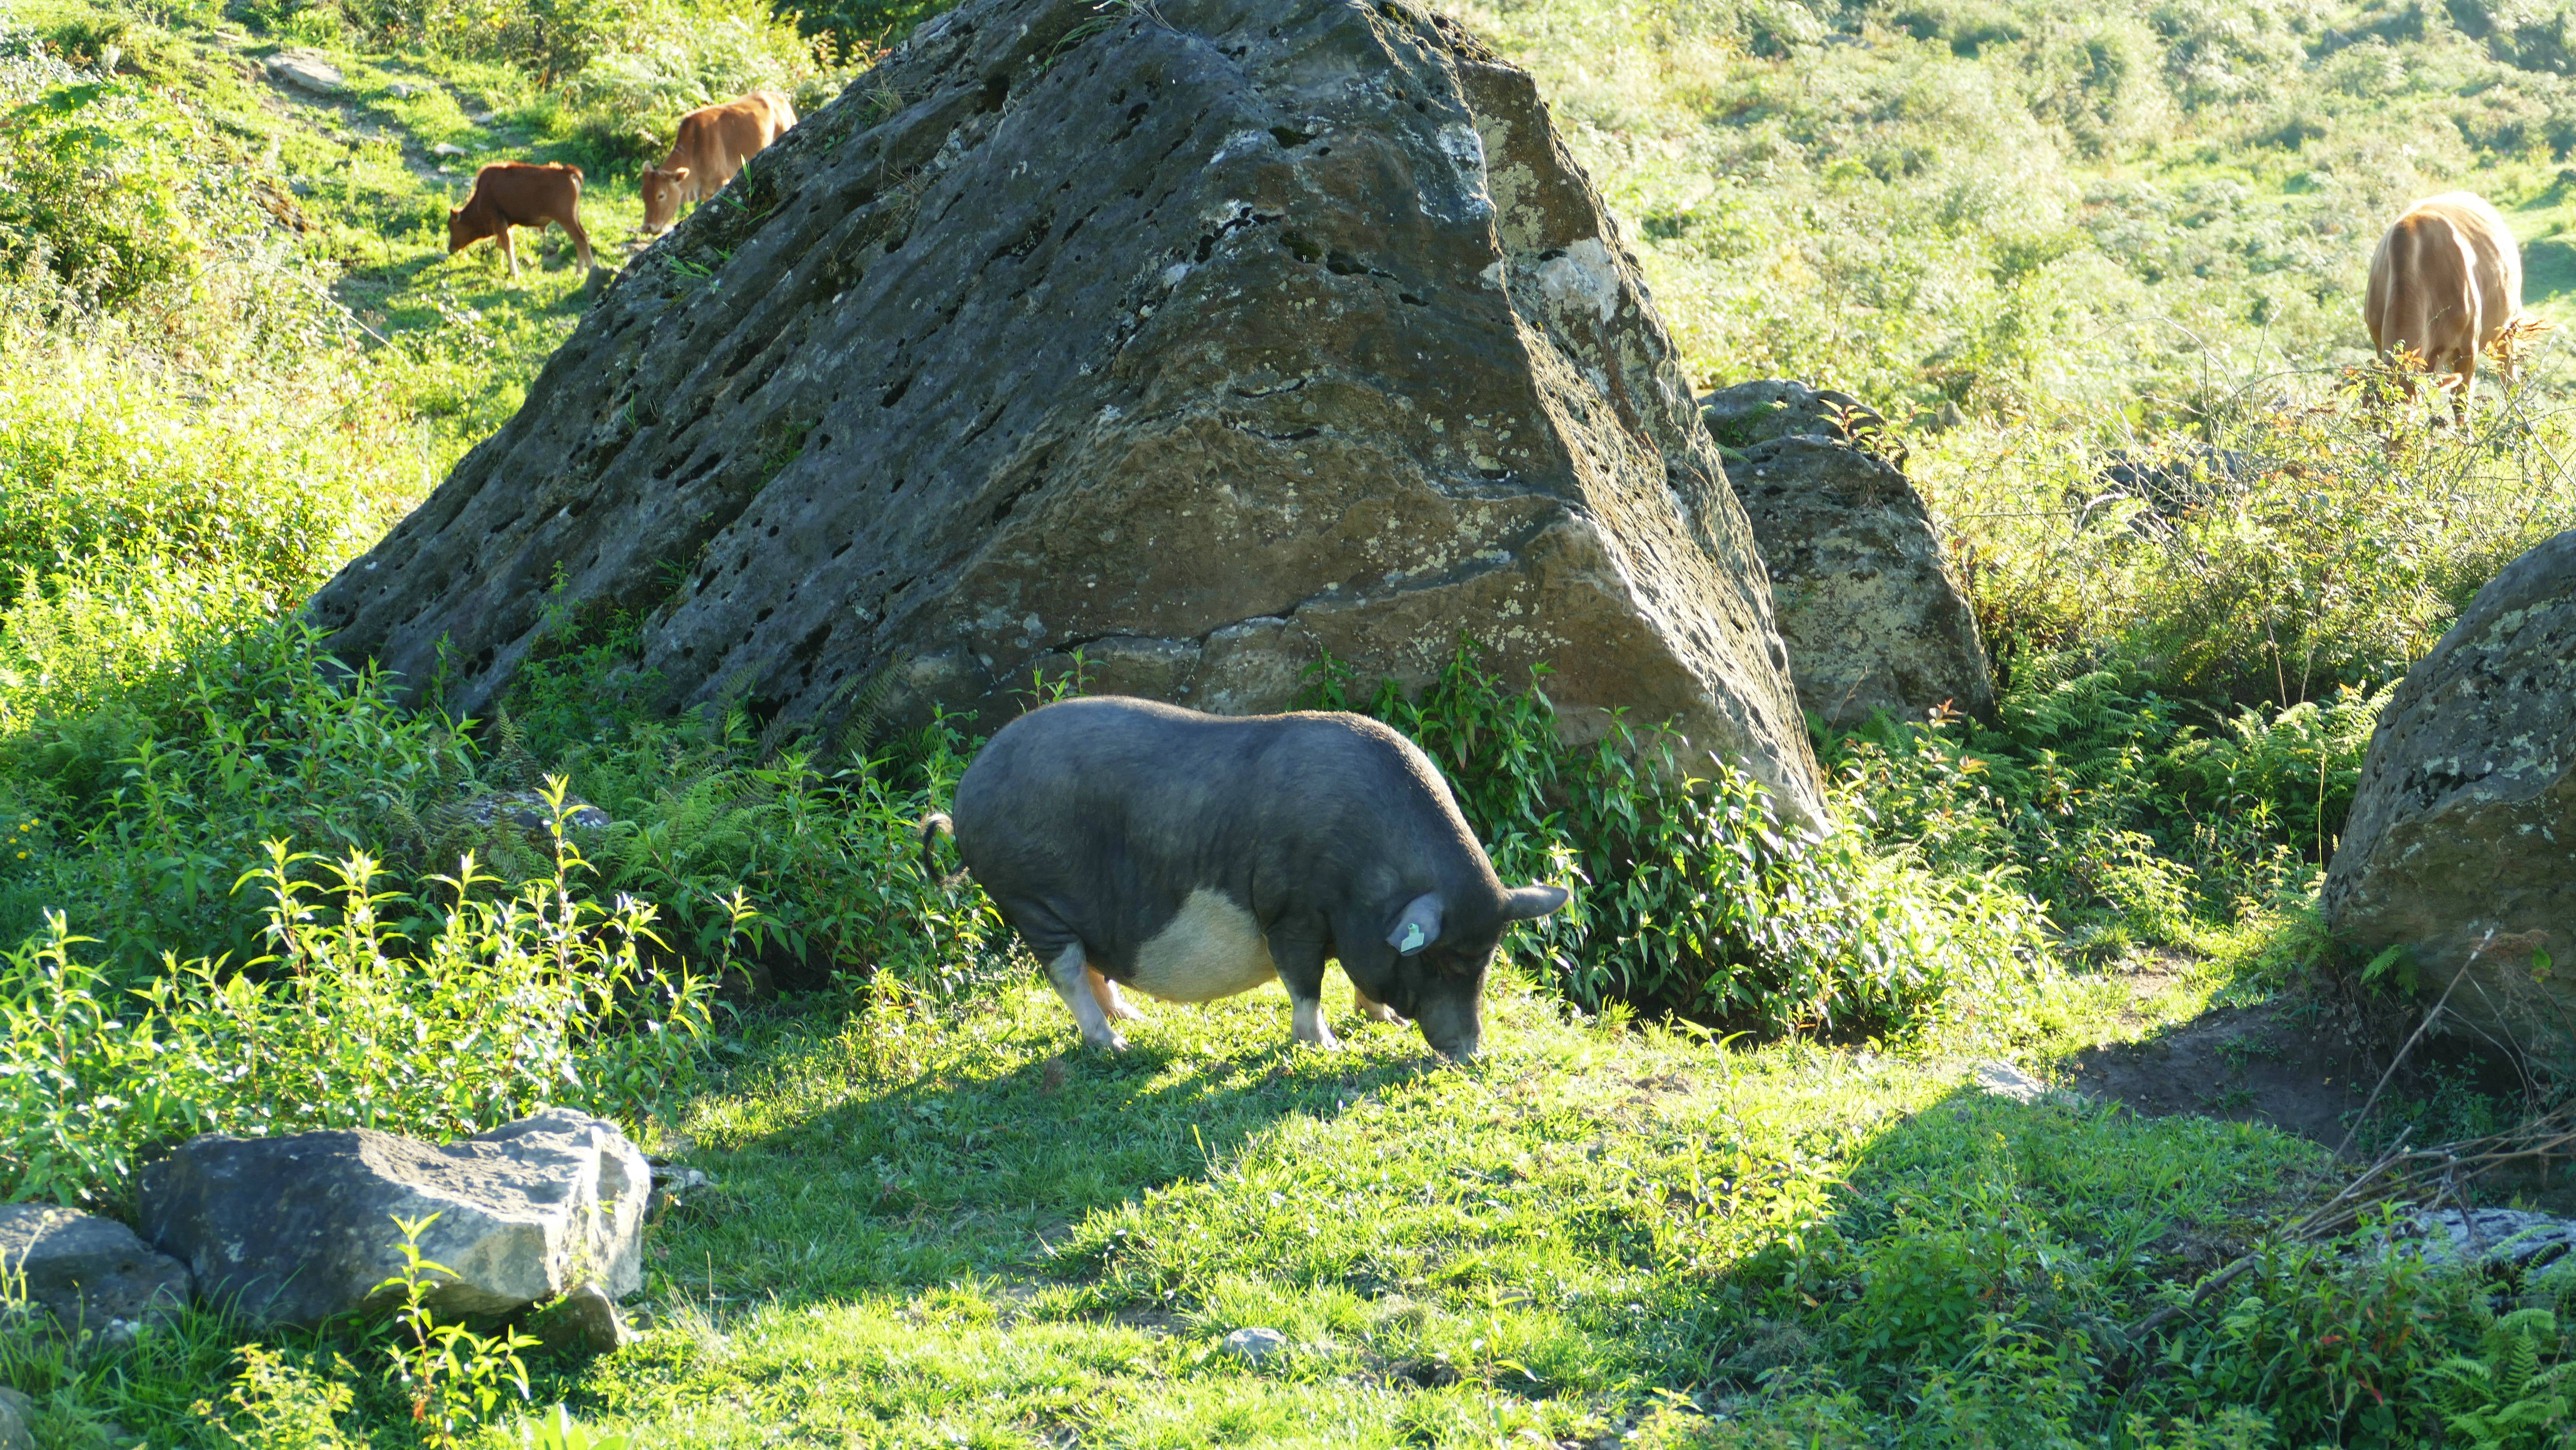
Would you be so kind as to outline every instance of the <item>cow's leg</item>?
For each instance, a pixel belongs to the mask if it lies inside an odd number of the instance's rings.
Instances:
[[[512,235],[513,227],[505,221],[496,235],[496,244],[507,262],[508,276],[513,280],[517,279],[519,272]]]
[[[1321,996],[1328,946],[1323,936],[1304,937],[1285,931],[1271,933],[1268,944],[1281,981],[1287,989],[1292,1003],[1292,1039],[1332,1051],[1340,1045],[1325,1019]]]
[[[1091,974],[1081,945],[1076,943],[1063,949],[1051,962],[1048,969],[1050,980],[1070,1010],[1085,1041],[1113,1052],[1125,1051],[1127,1044],[1123,1036],[1110,1026],[1101,1003],[1090,990],[1088,978]]]
[[[1107,1017],[1112,1020],[1142,1020],[1144,1015],[1122,996],[1117,983],[1106,978],[1095,968],[1086,968],[1089,989]]]
[[[562,218],[561,224],[574,243],[578,260],[586,275],[594,270],[592,250],[585,231],[575,215]]]
[[[1355,1008],[1370,1021],[1402,1025],[1406,1020],[1389,1006],[1373,999],[1355,980],[1352,984],[1352,993]]]

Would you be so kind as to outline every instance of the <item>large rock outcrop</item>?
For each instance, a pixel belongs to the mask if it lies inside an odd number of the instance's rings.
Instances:
[[[2411,670],[2382,711],[2321,898],[2336,934],[2366,952],[2408,946],[2426,990],[2438,993],[2465,967],[2473,974],[2452,996],[2451,1009],[2470,1020],[2556,1039],[2546,1045],[2563,1052],[2576,1032],[2576,530],[2530,550],[2483,588],[2439,644]]]
[[[200,1295],[231,1305],[253,1323],[306,1326],[385,1303],[376,1287],[404,1268],[396,1220],[438,1215],[417,1241],[424,1257],[445,1267],[427,1301],[441,1314],[507,1314],[595,1282],[610,1296],[629,1295],[642,1287],[641,1236],[650,1193],[650,1169],[641,1153],[612,1123],[559,1107],[441,1148],[374,1130],[331,1130],[260,1139],[201,1135],[143,1170],[139,1192],[144,1234],[192,1268]]]
[[[1715,438],[1743,455],[1730,472],[1773,586],[1775,614],[1801,706],[1834,727],[1859,725],[1878,712],[1918,721],[1937,705],[1989,719],[1995,707],[1991,669],[1975,618],[1925,502],[1903,471],[1870,448],[1889,444],[1882,418],[1848,395],[1787,380],[1754,380],[1720,390],[1703,399],[1703,416]]]
[[[532,386],[527,405],[377,547],[318,594],[311,611],[345,656],[372,656],[418,683],[447,663],[448,698],[481,709],[554,630],[620,611],[640,623],[644,667],[672,707],[741,700],[761,719],[833,733],[961,706],[995,728],[1079,648],[1091,685],[1239,713],[1291,705],[1307,666],[1328,652],[1368,676],[1425,679],[1467,632],[1510,681],[1545,662],[1556,701],[1666,721],[1767,781],[1792,816],[1814,817],[1819,790],[1751,536],[1630,252],[1551,128],[1530,76],[1401,0],[1185,0],[1107,9],[1085,0],[977,0],[926,27],[628,268]]]

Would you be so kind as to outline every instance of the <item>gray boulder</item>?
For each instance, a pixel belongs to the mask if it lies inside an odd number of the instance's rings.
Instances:
[[[156,1244],[190,1264],[202,1296],[235,1304],[253,1323],[305,1326],[345,1313],[386,1308],[375,1287],[403,1268],[395,1219],[439,1215],[419,1239],[423,1255],[451,1270],[427,1301],[442,1314],[512,1312],[594,1280],[613,1297],[641,1288],[641,1230],[651,1182],[644,1157],[613,1124],[569,1109],[556,1109],[441,1148],[372,1130],[334,1130],[263,1139],[202,1135],[144,1170],[140,1192],[144,1230]]]
[[[184,1263],[152,1249],[124,1224],[53,1205],[0,1204],[0,1270],[14,1279],[22,1275],[28,1305],[48,1315],[66,1334],[92,1333],[112,1342],[129,1338],[138,1325],[173,1314],[190,1300],[191,1276]]]
[[[2424,990],[2438,994],[2464,969],[2472,974],[2452,996],[2450,1009],[2467,1020],[2564,1051],[2576,1009],[2576,531],[2569,530],[2530,550],[2486,585],[2432,651],[2410,670],[2380,715],[2321,897],[2332,930],[2365,954],[2400,945],[2410,949]]]
[[[629,611],[668,708],[740,702],[773,728],[862,735],[964,707],[989,731],[1023,709],[1034,673],[1065,674],[1079,649],[1091,686],[1236,714],[1289,707],[1326,652],[1374,680],[1426,681],[1469,633],[1513,684],[1539,663],[1575,731],[1621,706],[1749,769],[1796,819],[1815,819],[1821,793],[1751,535],[1629,247],[1557,137],[1533,81],[1446,20],[1398,0],[1186,0],[1104,9],[1088,0],[974,0],[925,27],[627,268],[531,387],[523,410],[309,608],[339,650],[427,682],[449,647],[451,704],[484,712],[557,619]]]
[[[39,1450],[30,1426],[35,1413],[32,1399],[14,1389],[0,1388],[0,1450]]]
[[[346,90],[345,77],[328,58],[315,50],[289,49],[272,56],[266,63],[267,72],[275,80],[293,89],[321,97],[337,96]]]
[[[1722,389],[1703,401],[1702,413],[1714,439],[1741,452],[1730,472],[1770,578],[1775,613],[1801,707],[1835,727],[1858,725],[1877,712],[1919,721],[1935,705],[1990,719],[1994,706],[1992,673],[1977,624],[1925,501],[1890,457],[1902,458],[1879,415],[1847,395],[1786,380],[1757,380]]]

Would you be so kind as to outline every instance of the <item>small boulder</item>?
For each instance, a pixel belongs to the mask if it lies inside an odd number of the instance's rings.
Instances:
[[[39,1450],[30,1426],[34,1413],[33,1402],[29,1397],[15,1390],[0,1388],[0,1450]]]
[[[1719,443],[1735,453],[1727,468],[1769,574],[1777,623],[1801,707],[1835,728],[1859,725],[1878,712],[1918,721],[1936,705],[1985,719],[1995,708],[1991,671],[1978,627],[1925,502],[1891,457],[1901,460],[1879,415],[1848,395],[1787,380],[1756,380],[1724,389],[1703,400],[1702,417]]]
[[[0,1205],[0,1266],[12,1276],[24,1275],[26,1299],[68,1334],[95,1333],[112,1342],[130,1338],[136,1325],[176,1313],[190,1298],[191,1276],[186,1264],[152,1249],[124,1224],[65,1208],[35,1204]]]
[[[535,838],[548,839],[553,807],[535,790],[486,793],[429,811],[427,823],[435,830],[464,825],[479,831],[499,823]],[[612,824],[606,811],[568,794],[562,802],[564,824],[575,831],[598,831]]]
[[[587,1282],[540,1310],[530,1323],[530,1329],[551,1352],[569,1356],[609,1354],[634,1340],[614,1300],[599,1283]]]
[[[448,142],[441,142],[431,147],[431,155],[444,159],[462,158],[468,154],[465,148]]]
[[[1288,1339],[1281,1331],[1266,1327],[1249,1327],[1236,1330],[1228,1334],[1223,1342],[1224,1351],[1256,1364],[1288,1348]]]
[[[2576,1249],[2576,1221],[2527,1210],[2480,1208],[2465,1213],[2457,1209],[2415,1210],[2409,1218],[2421,1240],[2419,1252],[2427,1259],[2439,1263],[2463,1260],[2491,1263],[2529,1264],[2537,1260],[2555,1260]]]
[[[2406,947],[2426,993],[2440,993],[2464,970],[2472,975],[2452,996],[2448,1011],[2478,1025],[2557,1052],[2568,1049],[2565,1024],[2576,1015],[2576,837],[2576,529],[2537,545],[2484,587],[2434,649],[2412,668],[2382,710],[2320,899],[2334,933],[2365,954]]]
[[[345,79],[339,69],[320,52],[301,49],[289,49],[269,58],[265,65],[269,76],[285,86],[316,96],[337,96],[346,89]]]
[[[1978,1065],[1972,1070],[1978,1087],[1988,1095],[2002,1097],[2026,1104],[2035,1104],[2048,1096],[2049,1088],[2025,1071],[2009,1063],[1991,1062]]]
[[[2241,493],[2256,469],[2244,453],[2203,444],[2160,452],[2124,449],[2113,452],[2087,484],[2069,488],[2066,501],[2076,512],[2077,529],[2116,515],[2118,504],[2132,499],[2144,506],[2130,518],[2131,528],[2145,535],[2170,535],[2173,523]]]
[[[395,1219],[439,1215],[418,1240],[423,1256],[454,1271],[427,1298],[439,1314],[514,1312],[593,1280],[615,1297],[641,1288],[641,1235],[651,1179],[646,1160],[612,1123],[559,1107],[442,1148],[373,1130],[334,1130],[263,1139],[202,1135],[146,1169],[141,1180],[142,1225],[155,1244],[189,1263],[206,1298],[233,1303],[254,1324],[307,1326],[348,1312],[386,1307],[376,1287],[403,1268]]]

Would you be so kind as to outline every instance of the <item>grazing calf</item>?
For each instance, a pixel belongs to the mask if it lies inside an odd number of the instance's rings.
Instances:
[[[681,209],[721,190],[751,157],[772,144],[798,121],[789,99],[774,91],[756,90],[736,100],[695,110],[680,120],[672,149],[658,167],[646,167],[639,184],[645,211],[644,232],[657,235],[674,224]]]
[[[2522,273],[2516,242],[2502,217],[2485,200],[2468,192],[2452,192],[2415,202],[2393,224],[2372,256],[2364,316],[2374,347],[2385,357],[2404,347],[2416,353],[2428,375],[2457,377],[2453,411],[2464,418],[2474,389],[2478,355],[2522,319],[2520,296]],[[2498,365],[2507,385],[2515,381],[2516,367],[2508,346]],[[2412,395],[2413,377],[2401,374],[2401,385]]]
[[[1407,739],[1372,719],[1337,712],[1227,718],[1137,699],[1094,696],[1033,710],[997,732],[959,782],[952,831],[964,864],[1043,963],[1088,1042],[1117,1051],[1126,1044],[1109,1019],[1135,1016],[1119,985],[1172,1001],[1208,1001],[1281,979],[1292,1001],[1295,1040],[1338,1046],[1321,1013],[1326,959],[1338,958],[1363,1011],[1383,1022],[1413,1017],[1434,1050],[1464,1059],[1481,1049],[1481,987],[1505,925],[1553,913],[1568,896],[1557,886],[1504,887],[1469,829],[1437,768]],[[951,821],[934,815],[922,824],[923,846]]]
[[[582,177],[579,168],[559,163],[496,162],[481,167],[465,205],[448,212],[450,254],[487,237],[494,239],[508,263],[510,277],[516,278],[519,270],[511,235],[512,226],[529,226],[541,230],[549,223],[560,225],[572,239],[585,274],[593,269],[591,248],[578,216]]]

